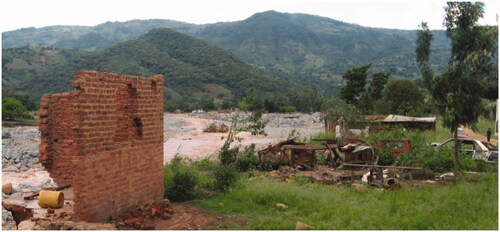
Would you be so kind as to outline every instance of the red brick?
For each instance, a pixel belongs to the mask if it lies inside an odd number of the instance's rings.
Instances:
[[[133,209],[137,202],[143,202],[148,199],[161,199],[163,194],[163,179],[161,162],[163,158],[163,76],[147,78],[89,71],[81,71],[75,77],[74,86],[84,90],[80,93],[72,92],[43,96],[40,113],[47,115],[41,117],[39,124],[42,135],[40,149],[40,160],[57,183],[71,183],[74,187],[75,215],[79,220],[94,221],[103,221],[123,211]],[[133,118],[141,118],[143,138],[137,137],[137,130],[132,123]],[[157,89],[152,89],[151,80],[156,81]],[[158,161],[160,165],[147,164]],[[130,84],[135,90],[128,89]]]

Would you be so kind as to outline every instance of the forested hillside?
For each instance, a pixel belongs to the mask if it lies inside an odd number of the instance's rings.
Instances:
[[[96,50],[110,47],[117,43],[135,38],[155,27],[168,27],[216,44],[234,53],[245,61],[258,67],[270,74],[300,82],[302,84],[314,83],[322,88],[334,92],[341,84],[340,75],[352,67],[372,63],[373,72],[384,70],[392,73],[393,78],[401,77],[415,79],[419,76],[414,54],[416,30],[399,30],[371,28],[345,23],[328,18],[304,14],[291,14],[268,11],[256,14],[245,20],[233,22],[198,25],[166,20],[134,20],[126,22],[109,22],[93,27],[54,26],[37,29],[29,28],[3,33],[3,48],[33,44],[63,48],[77,48],[85,50]],[[434,31],[435,38],[431,60],[438,70],[445,66],[449,56],[449,43],[443,31]]]
[[[163,74],[166,79],[165,83],[167,102],[175,102],[179,108],[184,104],[200,104],[204,101],[235,105],[243,97],[246,90],[253,87],[258,95],[263,98],[276,99],[285,99],[293,86],[286,81],[266,74],[262,71],[247,64],[234,55],[216,46],[170,29],[162,28],[152,30],[139,38],[125,42],[104,50],[92,52],[86,52],[74,49],[46,48],[27,46],[2,50],[2,80],[3,88],[10,89],[29,95],[36,101],[44,94],[72,90],[72,78],[77,70],[95,70],[103,72],[113,72],[123,74],[149,76],[156,74]]]

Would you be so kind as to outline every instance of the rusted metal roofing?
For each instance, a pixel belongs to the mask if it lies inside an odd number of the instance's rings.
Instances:
[[[365,120],[373,122],[375,121],[382,122],[423,122],[432,123],[436,122],[436,117],[412,117],[396,115],[365,115]]]

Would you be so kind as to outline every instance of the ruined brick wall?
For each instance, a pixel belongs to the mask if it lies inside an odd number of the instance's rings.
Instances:
[[[163,76],[159,75],[152,77],[122,76],[115,74],[86,71],[77,73],[74,79],[75,92],[44,95],[41,102],[39,127],[41,132],[40,161],[48,170],[52,178],[59,184],[71,184],[74,190],[75,214],[80,220],[91,221],[103,221],[116,214],[129,210],[148,199],[163,199],[163,80]]]

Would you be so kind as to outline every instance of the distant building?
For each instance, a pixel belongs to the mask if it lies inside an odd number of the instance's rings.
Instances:
[[[408,130],[435,130],[436,126],[436,117],[411,117],[396,115],[367,115],[364,117],[368,125],[370,133],[377,133],[381,131],[388,130],[392,130],[396,128],[402,128]],[[330,121],[325,120],[325,131],[335,133],[336,124]],[[348,128],[352,131],[354,129],[365,129],[363,128]]]

